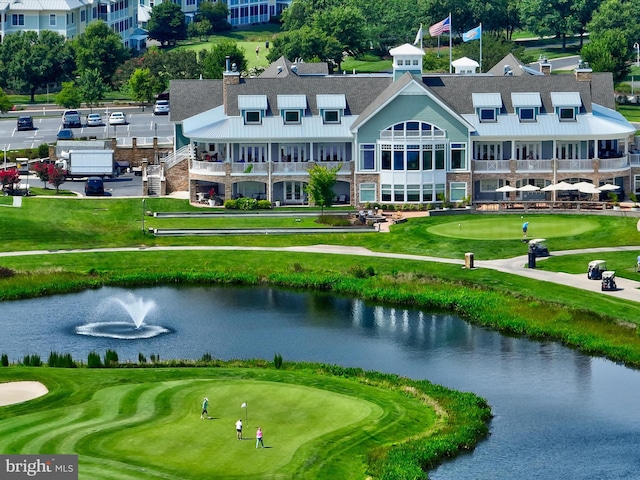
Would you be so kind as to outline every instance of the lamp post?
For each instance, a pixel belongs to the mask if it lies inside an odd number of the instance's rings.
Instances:
[[[143,198],[142,201],[142,230],[143,236],[145,233],[145,215],[146,199]]]
[[[640,44],[637,42],[634,43],[634,47],[636,50],[636,67],[640,67]]]

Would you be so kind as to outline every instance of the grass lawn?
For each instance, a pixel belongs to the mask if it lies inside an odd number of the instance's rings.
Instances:
[[[640,122],[640,106],[636,105],[627,105],[617,104],[616,110],[622,114],[629,122]]]
[[[418,388],[413,395],[400,385],[394,386],[391,376],[381,376],[382,388],[372,376],[368,381],[334,376],[320,366],[301,367],[297,370],[278,370],[254,367],[250,368],[227,367],[111,369],[65,369],[41,367],[13,367],[0,369],[0,382],[23,379],[43,381],[51,393],[32,401],[0,409],[0,453],[78,453],[80,479],[174,479],[237,478],[252,479],[285,478],[308,479],[365,479],[367,453],[375,449],[431,435],[438,439],[437,430],[444,432],[454,423],[447,415],[438,414],[420,389],[432,390],[436,398],[452,407],[458,398],[468,403],[472,396],[448,391],[424,382],[417,382]],[[255,432],[258,426],[263,428],[265,448],[255,449]],[[200,419],[201,402],[208,396],[210,420]],[[235,424],[239,417],[244,423],[243,441],[236,439]]]

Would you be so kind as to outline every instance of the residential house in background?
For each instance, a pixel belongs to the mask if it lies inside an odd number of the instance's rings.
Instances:
[[[506,194],[495,192],[502,185],[542,187],[563,180],[619,184],[621,191],[640,190],[640,156],[633,153],[635,128],[615,111],[612,76],[606,73],[594,73],[585,65],[580,65],[573,75],[550,75],[517,67],[515,57],[501,61],[496,74],[422,74],[422,50],[407,43],[391,50],[394,71],[388,74],[329,75],[326,64],[293,63],[281,57],[257,78],[243,78],[233,65],[227,65],[223,80],[179,80],[170,82],[172,105],[170,120],[175,123],[175,153],[164,162],[167,178],[174,189],[189,189],[193,200],[212,189],[222,198],[250,196],[287,204],[306,204],[307,169],[314,164],[339,168],[335,189],[336,201],[358,205],[374,202],[396,204],[428,204],[445,200],[457,202],[469,197],[476,202],[503,199]],[[511,198],[544,199],[555,193],[518,191]]]

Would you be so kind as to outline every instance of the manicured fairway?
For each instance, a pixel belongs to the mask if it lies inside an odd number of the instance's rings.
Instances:
[[[305,371],[281,371],[258,368],[162,368],[98,370],[8,367],[0,369],[0,382],[27,377],[43,381],[51,392],[36,400],[0,409],[0,453],[78,453],[80,478],[93,480],[110,479],[264,479],[268,478],[341,479],[366,477],[366,453],[375,448],[425,436],[445,423],[419,395],[407,395],[407,389],[375,387],[362,382]],[[255,430],[262,426],[266,448],[255,449]],[[245,422],[244,440],[236,439],[235,424],[239,417]],[[209,419],[200,419],[201,402],[205,396],[209,398]]]
[[[578,216],[548,215],[524,215],[520,216],[514,215],[505,215],[476,219],[466,217],[462,220],[457,220],[456,217],[451,217],[451,221],[432,226],[427,229],[429,233],[449,237],[466,239],[487,240],[499,240],[518,239],[523,237],[522,226],[524,222],[529,222],[527,238],[546,238],[575,236],[598,228],[600,224],[595,220]]]

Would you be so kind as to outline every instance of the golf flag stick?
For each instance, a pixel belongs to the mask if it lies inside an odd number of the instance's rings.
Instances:
[[[248,409],[246,401],[245,403],[244,401],[240,407],[245,409],[245,421],[247,427],[248,425]]]

